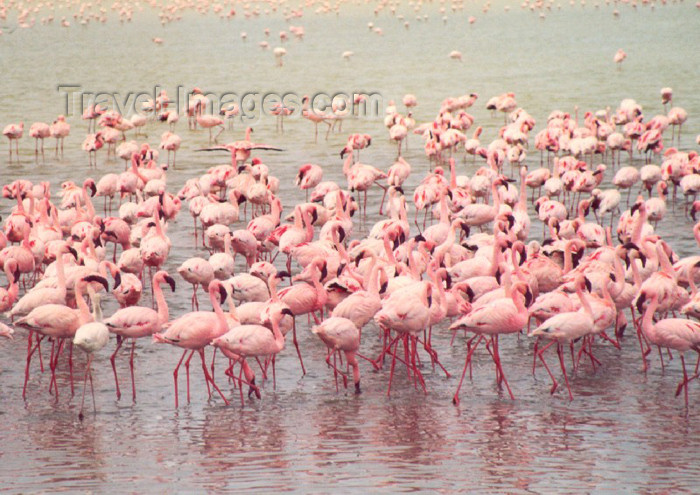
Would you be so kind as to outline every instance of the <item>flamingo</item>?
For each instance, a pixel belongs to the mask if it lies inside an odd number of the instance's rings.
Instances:
[[[167,282],[174,293],[175,289],[175,280],[162,270],[155,273],[153,277],[152,284],[157,311],[150,308],[133,306],[120,309],[104,321],[109,331],[117,336],[117,345],[110,359],[114,373],[117,399],[121,397],[115,361],[118,352],[123,344],[124,340],[128,338],[132,339],[132,343],[129,363],[130,367],[132,384],[132,397],[135,402],[136,395],[133,363],[136,339],[150,336],[161,331],[164,325],[168,322],[169,316],[168,306],[162,291],[161,284]]]
[[[60,144],[61,156],[63,156],[64,148],[64,143],[65,137],[69,136],[70,130],[70,125],[65,120],[65,115],[59,115],[56,119],[50,126],[50,131],[51,137],[56,138],[56,156],[58,156],[59,146],[59,142]]]
[[[596,318],[593,313],[591,306],[583,291],[587,281],[581,274],[576,281],[576,292],[581,303],[582,309],[577,311],[563,312],[555,315],[548,319],[529,334],[529,336],[544,337],[552,341],[540,349],[535,348],[535,354],[542,362],[551,378],[553,383],[550,393],[552,394],[556,391],[558,384],[546,363],[542,354],[552,345],[556,343],[560,364],[569,395],[570,401],[574,398],[570,388],[562,351],[562,342],[569,342],[592,333],[594,329]]]
[[[322,181],[323,175],[323,171],[321,167],[317,165],[309,163],[306,163],[300,167],[295,182],[301,189],[306,191],[306,199],[308,202],[308,190],[314,188]]]
[[[241,141],[237,141],[224,145],[208,148],[199,149],[195,151],[228,151],[231,155],[231,164],[234,169],[238,169],[238,161],[245,163],[253,150],[263,150],[284,151],[281,149],[267,144],[255,143],[250,140],[250,135],[253,130],[250,126],[246,130],[245,138]]]
[[[693,379],[698,378],[698,373],[688,378],[684,357],[684,352],[692,350],[700,354],[700,323],[678,318],[669,318],[660,320],[654,323],[653,316],[659,306],[659,294],[652,288],[642,291],[636,303],[638,311],[642,313],[643,304],[648,297],[650,302],[643,312],[641,329],[647,339],[651,344],[679,351],[683,370],[683,379],[679,384],[676,391],[676,397],[683,389],[686,408],[688,407],[688,383]]]
[[[224,130],[223,120],[219,117],[212,115],[206,114],[196,116],[196,120],[199,125],[204,128],[209,129],[209,143],[213,141],[216,142],[218,137]],[[218,133],[212,138],[212,128],[219,127],[220,129]]]
[[[221,302],[225,301],[227,294],[226,290],[222,282],[215,279],[210,282],[208,289],[214,312],[200,311],[194,311],[183,315],[170,323],[165,332],[153,334],[153,341],[157,343],[166,343],[180,347],[184,349],[183,354],[173,372],[175,391],[175,407],[178,408],[178,371],[185,357],[189,352],[189,356],[185,362],[185,367],[187,371],[187,401],[190,402],[189,371],[189,363],[196,350],[200,354],[204,376],[210,396],[211,392],[210,385],[216,390],[228,406],[228,402],[210,374],[204,359],[204,348],[213,340],[225,334],[228,330],[228,325],[216,293],[221,297]]]
[[[509,297],[495,300],[472,311],[451,325],[450,331],[463,330],[470,331],[476,334],[468,343],[468,350],[462,375],[453,400],[453,404],[459,404],[459,392],[468,367],[471,363],[472,357],[475,350],[486,334],[490,341],[487,346],[496,366],[496,374],[498,384],[504,383],[512,400],[514,398],[502,368],[498,348],[498,335],[518,332],[524,327],[528,319],[528,306],[532,297],[529,287],[525,282],[517,282],[510,290]]]
[[[44,139],[50,137],[51,133],[49,125],[43,122],[35,122],[30,126],[29,133],[30,136],[35,139],[35,155],[38,155],[38,145],[40,139],[41,141],[41,150],[42,158],[44,155]]]
[[[58,391],[55,374],[59,356],[66,339],[73,338],[77,329],[82,325],[92,320],[89,309],[83,298],[83,291],[88,282],[96,282],[102,284],[108,292],[108,283],[104,278],[96,275],[90,275],[79,280],[75,285],[77,310],[69,308],[61,304],[45,304],[37,307],[15,322],[15,325],[30,330],[25,372],[25,380],[23,390],[23,398],[26,398],[26,391],[29,379],[29,371],[32,355],[39,347],[42,340],[47,337],[54,339],[55,353],[53,347],[50,367],[52,373],[51,386],[55,386],[55,393],[58,398]],[[31,334],[38,333],[36,345],[32,346]],[[72,361],[69,361],[71,372],[72,379]]]
[[[285,341],[279,326],[280,322],[285,315],[292,315],[290,308],[284,308],[279,311],[272,312],[270,319],[272,334],[267,326],[249,324],[236,326],[230,329],[224,334],[212,340],[211,345],[222,350],[229,357],[234,355],[243,359],[247,357],[273,357],[273,370],[274,368],[274,358],[284,347]],[[251,390],[256,389],[253,375],[247,380]],[[239,375],[239,383],[243,382]],[[241,400],[243,400],[241,389]]]
[[[294,280],[305,280],[307,283],[295,284],[278,292],[277,296],[281,302],[287,305],[290,309],[294,317],[293,336],[293,340],[299,358],[302,371],[302,376],[306,374],[304,365],[298,345],[296,333],[296,316],[310,313],[318,325],[320,322],[315,314],[316,311],[322,310],[327,300],[328,295],[320,280],[326,277],[325,268],[325,260],[322,258],[315,258],[310,265],[305,268],[304,272],[296,276]]]
[[[3,135],[7,137],[9,142],[9,153],[10,161],[12,158],[12,146],[13,140],[15,143],[15,152],[17,160],[19,160],[18,141],[23,135],[24,125],[23,121],[18,124],[10,124],[4,127],[3,131]]]
[[[85,394],[87,381],[89,376],[90,379],[94,410],[96,410],[94,393],[94,389],[92,385],[91,366],[94,353],[100,350],[106,346],[109,340],[109,330],[102,321],[102,314],[100,306],[100,295],[93,293],[90,295],[93,307],[93,321],[85,323],[78,327],[73,338],[73,344],[85,352],[88,356],[86,367],[81,405],[78,419],[83,420],[83,414]]]
[[[360,372],[356,354],[359,349],[360,341],[360,331],[353,321],[343,317],[332,316],[310,330],[321,339],[328,348],[328,355],[326,359],[327,364],[334,369],[334,373],[337,379],[338,370],[335,364],[335,354],[341,351],[345,354],[347,364],[353,368],[353,380],[356,394],[361,393],[360,384]],[[332,354],[334,364],[329,363]],[[345,375],[341,373],[345,384],[346,380]]]

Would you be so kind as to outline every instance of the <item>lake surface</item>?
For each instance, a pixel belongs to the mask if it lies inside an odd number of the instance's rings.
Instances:
[[[433,329],[433,344],[451,377],[432,369],[423,355],[427,394],[415,388],[400,365],[387,398],[388,366],[378,372],[361,360],[363,394],[336,392],[331,370],[325,366],[325,348],[299,317],[301,347],[308,373],[303,378],[291,342],[278,359],[276,388],[265,382],[262,400],[238,401],[238,391],[223,379],[224,359],[217,359],[216,380],[232,402],[227,408],[218,396],[208,401],[199,363],[192,360],[192,403],[186,404],[181,370],[179,410],[174,408],[172,371],[180,356],[179,349],[139,342],[136,359],[137,402],[129,399],[128,354],[119,355],[118,368],[124,396],[117,402],[108,358],[115,341],[94,358],[95,412],[78,421],[85,356],[75,355],[76,396],[71,399],[66,361],[59,363],[59,400],[48,393],[49,373],[40,373],[35,361],[26,401],[21,400],[27,336],[19,330],[14,340],[0,343],[0,486],[10,492],[59,491],[217,492],[242,490],[316,492],[481,491],[516,493],[627,492],[694,492],[700,484],[699,383],[691,383],[689,409],[674,394],[681,372],[677,357],[663,370],[654,354],[649,372],[643,373],[636,337],[628,330],[620,351],[601,343],[595,352],[602,365],[594,371],[586,362],[571,377],[573,401],[561,389],[551,396],[549,379],[541,366],[532,374],[532,341],[523,336],[500,339],[503,366],[516,400],[496,387],[492,362],[484,348],[477,350],[472,380],[464,383],[459,407],[451,402],[466,355],[466,341],[459,335],[451,347],[447,323]],[[80,146],[87,128],[57,86],[78,85],[82,92],[116,93],[123,102],[131,94],[165,88],[172,96],[196,86],[215,95],[254,93],[248,119],[220,136],[220,143],[241,139],[247,123],[254,126],[253,140],[278,146],[286,152],[260,154],[279,181],[286,215],[304,196],[292,183],[301,163],[321,163],[326,178],[344,183],[339,152],[350,132],[368,132],[374,137],[372,146],[362,152],[362,161],[386,169],[397,154],[379,115],[344,120],[343,130],[315,143],[312,124],[297,117],[285,121],[285,134],[275,132],[275,119],[260,110],[264,93],[304,95],[365,92],[377,95],[383,106],[412,92],[419,99],[413,115],[419,123],[433,119],[443,98],[476,92],[480,97],[469,111],[483,128],[482,143],[494,139],[504,119],[484,109],[489,97],[510,91],[537,122],[533,137],[553,109],[583,113],[617,106],[623,98],[636,98],[648,119],[663,111],[658,90],[667,85],[674,89],[674,104],[685,108],[691,117],[683,128],[680,149],[695,149],[700,101],[698,10],[691,1],[663,4],[554,4],[542,13],[495,1],[486,14],[482,4],[470,2],[454,14],[447,4],[426,5],[416,14],[411,3],[373,15],[373,5],[342,5],[340,14],[318,15],[308,6],[303,17],[286,22],[280,12],[245,19],[241,5],[232,21],[186,11],[181,21],[161,26],[156,12],[144,6],[131,23],[119,24],[108,8],[109,23],[80,26],[68,9],[57,10],[55,24],[14,30],[16,13],[7,16],[0,39],[0,113],[2,125],[25,120],[19,163],[8,163],[6,141],[0,145],[0,181],[4,184],[18,178],[52,181],[55,196],[61,182],[123,170],[123,164],[99,155],[97,170],[91,170]],[[189,131],[182,117],[175,130],[184,139],[175,170],[168,171],[170,192],[229,156],[194,152],[208,145],[208,131]],[[50,121],[63,112],[73,127],[63,159],[54,159],[48,140],[46,159],[36,162],[28,128],[33,121]],[[185,206],[168,230],[173,246],[166,267],[172,275],[184,259],[207,253],[196,246]],[[677,206],[657,228],[681,256],[698,253],[690,223]],[[411,191],[429,168],[419,136],[410,136],[406,158],[414,167],[405,189]],[[178,292],[167,295],[172,317],[190,311],[190,287],[177,276]],[[362,236],[376,220],[381,190],[371,190],[367,221],[356,224],[355,236]],[[381,350],[375,325],[366,328],[361,352],[374,358]],[[277,34],[292,24],[305,26],[305,40],[280,44]],[[141,140],[156,146],[167,126],[150,121]],[[277,67],[272,53],[257,46],[262,40],[287,49],[283,67]],[[458,171],[471,176],[480,164],[458,160]],[[619,47],[629,54],[619,70],[611,59]],[[462,63],[447,58],[451,49],[463,52]],[[117,308],[111,298],[102,305],[107,316]],[[539,167],[539,154],[532,149],[527,163]],[[3,198],[0,213],[5,218],[13,204]],[[533,220],[532,238],[538,238],[542,225]],[[59,27],[62,15],[73,21],[70,28]],[[381,36],[367,28],[369,21],[384,31]],[[346,49],[355,52],[348,62],[340,56]],[[445,23],[438,8],[446,6]],[[557,369],[553,353],[547,361]]]

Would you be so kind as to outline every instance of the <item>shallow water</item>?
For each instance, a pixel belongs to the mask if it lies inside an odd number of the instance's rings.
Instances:
[[[416,390],[400,364],[387,398],[388,367],[375,373],[362,361],[362,395],[336,391],[323,346],[309,331],[304,318],[300,318],[300,338],[307,374],[304,378],[290,344],[278,361],[276,389],[267,381],[261,401],[249,400],[241,407],[237,391],[223,380],[224,360],[217,360],[216,377],[233,405],[225,407],[219,397],[208,401],[198,361],[192,360],[192,401],[186,405],[184,369],[180,379],[180,408],[175,410],[172,371],[181,354],[174,348],[140,342],[136,358],[137,402],[129,399],[128,354],[119,355],[118,369],[124,397],[117,402],[108,358],[113,342],[94,359],[95,412],[77,420],[85,357],[75,356],[76,396],[71,399],[66,360],[59,363],[59,401],[48,394],[49,372],[41,374],[34,362],[26,402],[21,399],[27,337],[20,331],[13,341],[0,341],[0,486],[15,492],[47,490],[106,491],[118,486],[161,491],[286,490],[310,492],[345,491],[485,490],[513,493],[693,491],[700,481],[695,450],[699,440],[697,383],[692,383],[689,410],[673,395],[681,372],[677,358],[663,372],[655,355],[648,373],[642,373],[637,341],[629,330],[620,351],[600,344],[595,353],[603,365],[595,370],[586,362],[570,378],[575,399],[570,403],[562,387],[551,397],[549,379],[540,365],[532,375],[532,342],[524,337],[501,338],[502,364],[516,398],[513,402],[495,383],[493,366],[485,349],[477,350],[472,380],[465,382],[458,408],[451,403],[467,350],[462,337],[450,348],[446,324],[433,330],[434,345],[451,378],[432,368],[422,355],[428,393]],[[304,42],[288,41],[284,68],[275,67],[273,55],[257,47],[269,25],[274,48],[276,33],[288,26],[280,15],[228,21],[189,13],[181,22],[161,27],[154,13],[144,10],[130,25],[42,26],[5,33],[0,39],[2,122],[49,120],[66,111],[58,84],[78,84],[86,91],[152,91],[156,84],[174,94],[178,85],[216,92],[377,92],[385,104],[411,91],[420,101],[413,114],[420,123],[433,117],[442,98],[476,91],[481,97],[470,111],[484,128],[482,143],[493,139],[503,119],[484,110],[487,98],[513,90],[520,105],[538,120],[537,132],[551,110],[581,111],[615,108],[623,97],[636,98],[648,119],[662,111],[658,89],[669,85],[690,116],[682,134],[681,149],[691,149],[700,128],[697,10],[690,2],[655,7],[619,5],[621,17],[614,19],[611,6],[561,6],[540,19],[537,14],[515,8],[506,13],[499,2],[484,16],[480,5],[470,4],[443,24],[435,6],[428,7],[429,21],[419,23],[406,5],[403,11],[411,29],[385,12],[375,17],[364,7],[350,7],[338,17],[307,15],[290,23],[306,27]],[[288,118],[285,134],[276,134],[274,117],[253,118],[255,140],[280,146],[285,152],[260,155],[280,181],[285,213],[304,196],[292,185],[298,166],[306,161],[322,164],[326,179],[341,180],[341,162],[337,154],[350,132],[370,132],[374,144],[362,153],[362,161],[387,169],[396,154],[380,118],[346,119],[342,131],[315,143],[309,122]],[[74,115],[64,158],[36,162],[29,137],[20,142],[21,162],[8,164],[5,154],[0,170],[3,184],[20,177],[52,181],[54,195],[60,182],[122,170],[122,164],[99,157],[98,171],[90,170],[81,146],[86,124]],[[193,152],[209,143],[207,131],[188,131],[182,118],[175,131],[184,138],[175,169],[167,174],[171,192],[212,165],[227,162],[227,156]],[[191,220],[185,209],[168,230],[174,244],[166,267],[172,274],[183,260],[203,253],[191,237]],[[678,207],[657,228],[681,256],[697,253],[689,222]],[[419,181],[428,166],[418,136],[411,136],[406,158],[414,167],[407,191]],[[189,288],[179,280],[177,293],[167,296],[174,317],[189,310]],[[380,348],[375,326],[367,326],[361,352],[376,357]],[[368,221],[355,227],[358,237],[375,221],[380,192],[371,190]],[[221,143],[240,139],[246,123],[238,122],[220,138]],[[156,146],[165,126],[149,122],[147,141]],[[620,46],[629,54],[620,71],[611,57]],[[459,171],[471,175],[480,164],[458,162]],[[464,52],[462,64],[446,58],[453,48]],[[370,21],[385,31],[381,37],[367,30]],[[339,56],[346,49],[356,53],[348,63]],[[540,159],[534,150],[527,162],[537,167]],[[5,217],[12,205],[3,199],[0,212]],[[559,380],[555,354],[547,359]],[[533,220],[532,239],[540,234],[541,225]],[[105,315],[115,311],[113,300],[105,302]],[[163,37],[163,47],[152,44],[152,36]],[[470,26],[465,18],[473,13],[478,21]],[[240,31],[248,32],[248,42],[241,42]]]

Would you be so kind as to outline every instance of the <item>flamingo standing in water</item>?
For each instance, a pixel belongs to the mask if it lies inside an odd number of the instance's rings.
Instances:
[[[293,333],[293,340],[300,362],[302,369],[302,374],[305,375],[305,369],[298,345],[296,333],[296,316],[307,314],[311,314],[318,325],[320,321],[314,312],[323,310],[328,298],[328,294],[320,281],[326,277],[326,261],[322,258],[314,258],[310,265],[305,268],[303,272],[295,277],[294,280],[298,280],[305,281],[305,283],[295,284],[280,291],[277,295],[280,301],[288,306],[291,310],[294,316]]]
[[[305,190],[306,194],[306,200],[308,203],[308,190],[316,187],[321,181],[323,177],[323,169],[318,165],[307,163],[299,167],[299,171],[295,180],[295,184],[301,188],[299,189]]]
[[[59,146],[60,142],[60,147],[61,155],[62,157],[64,150],[64,143],[65,137],[69,136],[70,130],[70,125],[65,120],[65,115],[59,115],[55,121],[51,124],[50,129],[50,133],[52,137],[56,139],[56,156],[58,156]]]
[[[581,274],[576,281],[576,290],[582,309],[577,311],[559,313],[548,319],[533,331],[530,336],[544,337],[552,341],[539,350],[535,349],[535,354],[542,362],[551,378],[553,383],[550,393],[554,393],[558,386],[557,382],[542,356],[543,352],[551,346],[556,343],[561,368],[568,391],[570,400],[574,398],[570,388],[563,357],[562,342],[570,343],[593,332],[596,319],[588,300],[582,291],[588,281]]]
[[[105,347],[109,340],[109,330],[102,321],[102,314],[100,306],[100,296],[90,289],[93,308],[93,321],[83,324],[77,329],[73,338],[73,344],[85,352],[88,356],[85,372],[83,391],[79,416],[79,418],[82,422],[87,379],[90,378],[91,387],[93,402],[93,407],[96,411],[93,383],[92,385],[91,364],[94,353]]]
[[[280,322],[285,315],[293,316],[291,310],[285,307],[278,311],[271,312],[270,317],[271,329],[262,325],[250,324],[234,326],[223,335],[211,341],[211,345],[222,350],[230,358],[234,356],[239,359],[244,359],[241,363],[241,372],[247,366],[244,360],[248,357],[275,357],[284,347],[285,341],[279,326]],[[246,372],[248,383],[252,391],[256,391],[259,398],[259,392],[255,386],[254,377],[249,368]],[[238,380],[242,385],[243,381],[239,373]],[[243,402],[242,390],[241,388],[241,399]],[[233,376],[232,371],[229,376]]]
[[[202,363],[202,367],[210,398],[211,390],[210,385],[217,391],[228,406],[228,401],[214,381],[206,365],[204,354],[204,348],[213,340],[225,334],[228,330],[227,321],[216,294],[218,293],[223,303],[227,296],[227,292],[222,282],[216,279],[209,284],[209,293],[214,312],[200,311],[194,311],[186,314],[172,321],[165,332],[152,334],[154,342],[171,344],[183,348],[183,354],[173,372],[175,392],[175,407],[178,408],[178,371],[185,357],[189,353],[185,366],[187,373],[187,401],[190,402],[189,365],[195,351],[199,353]]]
[[[645,337],[651,344],[679,351],[683,372],[683,379],[679,384],[676,391],[676,397],[683,389],[686,408],[688,407],[688,382],[698,377],[697,366],[695,375],[688,377],[683,353],[691,349],[700,355],[700,323],[686,319],[678,318],[668,318],[660,320],[654,323],[653,316],[659,306],[659,295],[655,288],[649,288],[642,291],[638,297],[636,305],[639,312],[643,314],[641,325],[641,329]],[[643,304],[649,297],[649,304],[643,312]]]
[[[495,300],[473,310],[450,326],[451,331],[462,330],[471,331],[476,335],[469,340],[467,355],[461,379],[453,399],[453,404],[459,404],[459,392],[468,367],[471,363],[473,354],[481,341],[487,336],[490,341],[486,344],[496,366],[496,374],[498,384],[504,383],[511,398],[514,398],[502,368],[498,347],[498,338],[500,334],[514,333],[518,332],[528,323],[528,306],[532,296],[528,285],[524,282],[519,282],[510,287],[510,294],[506,293],[507,297]]]
[[[346,357],[347,364],[353,368],[353,378],[356,395],[361,393],[360,384],[360,372],[356,354],[359,349],[360,341],[360,331],[356,325],[350,320],[346,318],[334,316],[325,320],[319,325],[313,327],[311,331],[319,337],[328,348],[328,355],[326,359],[327,365],[334,369],[334,374],[336,378],[336,390],[337,388],[337,375],[339,371],[336,365],[336,353],[343,351]],[[345,373],[340,372],[343,377],[344,384],[347,386]],[[330,363],[331,356],[333,356],[333,364]]]
[[[21,327],[38,334],[36,345],[32,346],[30,337],[28,345],[23,392],[23,398],[26,398],[26,391],[29,378],[29,369],[32,355],[39,347],[42,340],[47,337],[54,339],[50,364],[52,376],[50,384],[50,388],[55,385],[55,394],[58,398],[58,390],[56,382],[56,369],[61,350],[66,339],[73,338],[77,329],[82,325],[92,320],[89,309],[83,298],[83,292],[88,282],[99,282],[108,292],[108,283],[103,277],[91,275],[78,280],[75,285],[75,298],[78,309],[72,309],[60,304],[46,304],[33,309],[30,313],[16,321],[15,325]],[[71,390],[73,385],[72,380],[72,358],[68,363],[71,371]]]
[[[22,121],[18,124],[10,124],[4,127],[3,131],[3,135],[7,137],[9,141],[9,151],[10,161],[12,158],[12,146],[13,140],[15,143],[16,157],[19,161],[18,141],[23,135],[24,125]]]
[[[126,338],[132,339],[132,344],[129,362],[130,366],[132,385],[132,397],[135,402],[136,396],[133,363],[136,339],[150,336],[161,331],[162,327],[168,322],[169,316],[168,306],[161,287],[161,283],[168,283],[174,293],[175,289],[175,282],[166,271],[160,270],[153,277],[152,284],[157,310],[151,308],[132,306],[121,309],[104,321],[109,331],[117,335],[117,346],[110,359],[114,373],[117,399],[121,396],[115,362],[116,356]]]
[[[29,131],[30,136],[35,139],[35,155],[38,155],[39,151],[38,146],[40,139],[41,141],[41,150],[42,158],[44,155],[44,139],[50,137],[51,135],[50,129],[49,125],[43,122],[36,122],[31,125]]]
[[[94,134],[89,134],[84,141],[81,148],[89,154],[89,166],[97,166],[96,154],[98,150],[102,148],[104,144],[104,140],[101,131]]]

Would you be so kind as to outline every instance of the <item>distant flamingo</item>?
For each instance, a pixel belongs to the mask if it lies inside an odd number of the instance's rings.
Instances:
[[[306,199],[308,202],[308,190],[316,187],[321,181],[323,177],[323,171],[321,167],[317,165],[309,163],[306,163],[300,167],[295,182],[301,189],[306,191]]]
[[[64,143],[65,137],[69,136],[70,130],[70,125],[65,120],[65,115],[59,115],[56,120],[52,123],[50,127],[50,131],[51,137],[56,138],[56,156],[58,156],[59,148],[59,142],[60,144],[60,151],[62,157],[64,150]]]
[[[51,133],[49,125],[43,122],[36,122],[31,125],[29,131],[30,136],[35,139],[35,155],[38,155],[39,151],[38,146],[39,140],[41,140],[41,151],[42,157],[44,154],[44,139],[50,137]]]
[[[3,131],[3,135],[7,136],[9,143],[9,151],[10,161],[12,158],[12,142],[15,141],[15,150],[16,158],[19,159],[18,140],[22,137],[24,128],[23,121],[18,124],[10,124],[4,127]]]

